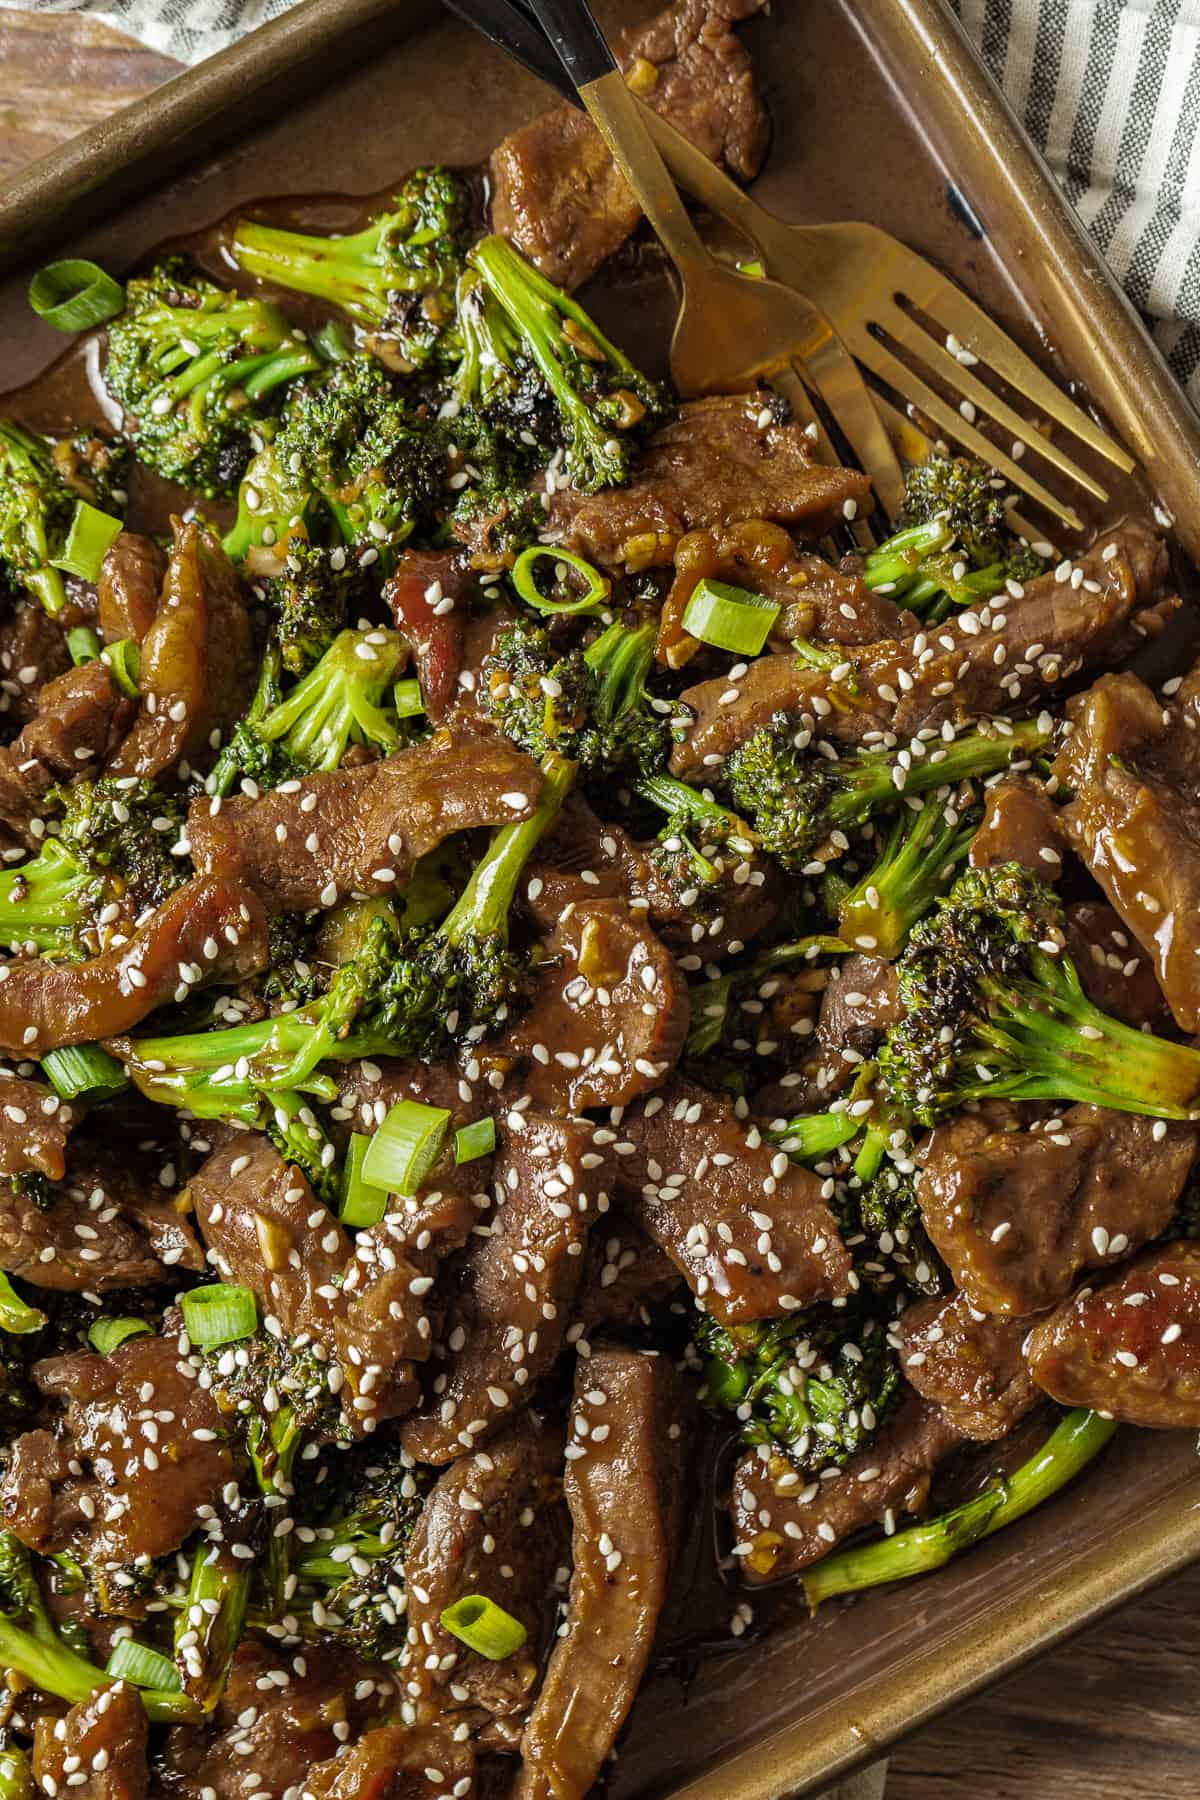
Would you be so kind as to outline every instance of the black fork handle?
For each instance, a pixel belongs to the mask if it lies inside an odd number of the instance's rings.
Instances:
[[[515,0],[443,0],[446,8],[574,105],[581,107],[575,88],[557,53],[547,39],[537,21]]]
[[[586,0],[526,0],[528,10],[538,22],[577,90],[614,71],[617,66],[611,50]]]

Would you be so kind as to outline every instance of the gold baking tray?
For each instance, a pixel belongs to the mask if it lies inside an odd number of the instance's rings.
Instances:
[[[769,207],[800,222],[859,217],[886,226],[951,272],[1032,349],[1092,397],[1143,463],[1160,506],[1189,555],[1200,557],[1200,431],[1190,409],[942,0],[775,0],[772,14],[745,27],[774,117],[774,149],[756,191]],[[1200,1555],[1200,1473],[1191,1436],[1124,1432],[1081,1485],[930,1578],[801,1615],[680,1675],[667,1667],[647,1681],[612,1777],[611,1800],[776,1800],[813,1793],[944,1709]],[[119,270],[160,239],[203,228],[235,205],[270,194],[380,191],[395,174],[426,160],[478,163],[505,132],[548,100],[536,83],[422,0],[307,0],[282,19],[98,126],[18,176],[0,201],[0,266],[13,271],[0,290],[0,385],[13,388],[39,372],[62,346],[23,304],[28,264],[51,252],[89,255]],[[654,257],[627,260],[599,300],[616,335],[648,312],[666,319]],[[647,0],[601,7],[609,25],[650,11]]]

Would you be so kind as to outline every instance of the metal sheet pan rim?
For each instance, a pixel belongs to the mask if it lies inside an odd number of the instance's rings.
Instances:
[[[873,53],[918,76],[924,110],[942,125],[949,159],[973,156],[992,201],[1030,248],[1019,288],[1036,296],[1059,335],[1091,365],[1077,370],[1146,462],[1192,556],[1200,544],[1190,528],[1200,448],[1196,419],[1123,294],[1087,242],[1069,207],[942,0],[898,0],[869,8]],[[1029,1589],[1008,1597],[988,1615],[986,1636],[971,1619],[940,1645],[917,1646],[863,1698],[839,1697],[674,1791],[678,1800],[796,1800],[883,1753],[904,1734],[1200,1557],[1200,1505],[1181,1487],[1169,1493],[1132,1529],[1111,1536],[1074,1562],[1069,1579],[1053,1592]],[[0,262],[13,263],[119,199],[131,181],[217,140],[270,84],[321,61],[327,72],[337,47],[354,31],[369,31],[397,12],[394,0],[302,0],[289,13],[196,69],[191,69],[21,172],[0,200]],[[417,24],[433,10],[422,0],[404,0],[403,12]]]

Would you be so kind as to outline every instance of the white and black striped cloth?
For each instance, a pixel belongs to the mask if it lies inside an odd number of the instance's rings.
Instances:
[[[1157,341],[1195,404],[1200,408],[1200,0],[952,0],[967,29],[1119,279],[1151,323]],[[86,10],[158,50],[187,62],[196,62],[287,9],[290,0],[0,0],[49,12]],[[789,4],[819,4],[822,0],[785,0]]]

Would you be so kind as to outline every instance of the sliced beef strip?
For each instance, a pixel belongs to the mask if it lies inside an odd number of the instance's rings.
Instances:
[[[1040,780],[1029,776],[1014,775],[992,785],[985,793],[982,821],[972,841],[968,859],[971,867],[985,869],[1013,861],[1033,870],[1048,886],[1056,883],[1063,871],[1063,839],[1058,820],[1058,809]]]
[[[921,1147],[918,1198],[926,1230],[960,1287],[979,1310],[1011,1316],[1028,1314],[1050,1307],[1067,1294],[1079,1270],[1109,1266],[1166,1229],[1195,1156],[1197,1128],[1079,1104],[1032,1128],[1021,1128],[1015,1109],[993,1104],[975,1113],[962,1113],[937,1128]]]
[[[32,1769],[36,1787],[47,1794],[69,1794],[81,1800],[144,1800],[151,1788],[147,1759],[148,1722],[138,1689],[123,1681],[98,1689],[57,1720],[45,1714],[36,1721],[32,1753]]]
[[[73,667],[64,630],[58,621],[50,618],[40,604],[18,600],[5,608],[0,620],[0,711],[7,727],[22,727],[34,716],[41,688]]]
[[[1098,1288],[1083,1287],[1034,1330],[1028,1347],[1032,1379],[1062,1405],[1088,1407],[1127,1423],[1150,1429],[1197,1428],[1200,1424],[1200,1241],[1184,1240],[1152,1248]]]
[[[589,1345],[594,1333],[642,1327],[652,1322],[653,1311],[682,1292],[680,1272],[664,1252],[622,1208],[610,1211],[590,1237],[582,1279],[568,1336]]]
[[[10,1176],[36,1171],[55,1181],[61,1180],[65,1172],[67,1141],[81,1116],[80,1112],[61,1100],[46,1084],[11,1075],[0,1069],[0,1174]]]
[[[98,583],[98,628],[106,644],[128,639],[141,645],[156,617],[168,565],[166,556],[153,538],[123,530],[110,546],[101,567]]]
[[[1195,902],[1200,886],[1200,814],[1189,706],[1164,706],[1136,676],[1126,673],[1104,677],[1070,706],[1074,729],[1053,768],[1075,795],[1062,809],[1063,826],[1071,845],[1090,870],[1133,938],[1150,956],[1175,1021],[1186,1033],[1200,1032],[1200,913]]]
[[[140,687],[142,698],[136,722],[107,767],[113,776],[155,777],[183,762],[203,769],[212,758],[212,734],[226,734],[243,715],[253,692],[258,670],[253,627],[241,583],[217,536],[201,522],[171,519],[174,542],[158,608],[142,639]]]
[[[863,1527],[882,1521],[887,1513],[924,1511],[931,1477],[938,1463],[962,1441],[962,1434],[940,1409],[910,1390],[882,1426],[870,1445],[852,1458],[834,1478],[806,1483],[787,1460],[764,1445],[743,1454],[737,1465],[730,1507],[737,1542],[735,1549],[745,1579],[754,1586],[791,1576],[827,1555],[839,1541]]]
[[[488,1105],[469,1082],[445,1065],[424,1065],[413,1059],[381,1059],[338,1067],[340,1112],[355,1130],[371,1136],[397,1101],[411,1100],[450,1112],[445,1147],[417,1196],[391,1199],[388,1212],[376,1225],[357,1232],[335,1324],[339,1360],[352,1364],[351,1351],[377,1373],[362,1400],[373,1399],[376,1420],[408,1413],[416,1397],[413,1361],[425,1361],[442,1332],[443,1289],[434,1284],[442,1261],[461,1248],[490,1204],[491,1156],[458,1164],[453,1147],[455,1131],[484,1115]]]
[[[567,1561],[567,1517],[562,1501],[562,1441],[525,1413],[490,1444],[486,1454],[463,1456],[444,1470],[426,1500],[406,1558],[407,1621],[413,1633],[412,1678],[438,1697],[446,1714],[461,1713],[476,1731],[483,1725],[488,1741],[515,1749],[552,1633],[556,1579]],[[441,1615],[453,1603],[469,1594],[483,1594],[521,1622],[528,1635],[522,1648],[502,1662],[491,1662],[467,1648],[440,1625]]]
[[[1103,901],[1080,901],[1065,908],[1065,932],[1067,945],[1088,998],[1103,1011],[1136,1028],[1148,1027],[1158,1034],[1170,1028],[1170,1013],[1155,973],[1153,961],[1127,931],[1115,910]]]
[[[863,1061],[871,1057],[884,1033],[902,1016],[894,965],[883,958],[857,952],[824,971],[810,970],[798,978],[795,974],[779,977],[781,987],[757,1022],[768,1039],[779,1042],[794,1034],[802,1043],[811,1036],[812,1047],[798,1067],[787,1072],[754,1095],[753,1111],[761,1118],[784,1120],[805,1112],[826,1110],[831,1100],[851,1086]],[[807,984],[823,979],[814,1026],[813,1015],[814,992]]]
[[[177,1204],[159,1184],[158,1163],[81,1135],[71,1145],[66,1179],[56,1188],[50,1206],[41,1207],[16,1184],[0,1183],[0,1267],[40,1287],[59,1291],[98,1292],[170,1280],[172,1269],[201,1270],[204,1258]]]
[[[688,1415],[688,1391],[668,1359],[613,1347],[598,1350],[577,1365],[564,1483],[573,1526],[573,1565],[565,1631],[555,1644],[521,1744],[522,1768],[512,1800],[582,1800],[590,1793],[631,1707],[648,1662],[682,1531]]]
[[[595,128],[578,109],[562,104],[504,138],[491,156],[492,224],[558,285],[574,289],[598,268],[636,228],[641,211]],[[756,175],[767,145],[768,122],[754,85],[751,61],[730,27],[759,9],[764,0],[682,0],[651,21],[623,34],[614,51],[637,92],[711,158],[746,180]]]
[[[238,796],[218,804],[206,799],[195,802],[189,812],[188,833],[197,870],[236,875],[254,887],[271,913],[328,907],[351,893],[372,896],[390,892],[407,881],[416,862],[448,836],[474,828],[528,818],[540,794],[542,779],[536,764],[501,737],[459,725],[441,730],[426,742],[375,763],[318,774],[255,798]]]
[[[475,1750],[471,1742],[458,1740],[440,1720],[414,1725],[386,1724],[375,1727],[352,1745],[310,1769],[302,1784],[302,1800],[435,1800],[435,1797],[474,1794]],[[431,1787],[431,1771],[436,1772],[436,1784]]]
[[[607,568],[630,571],[670,564],[683,533],[700,529],[722,530],[746,518],[762,517],[778,523],[801,523],[818,533],[826,530],[848,501],[862,502],[869,494],[869,484],[859,471],[828,466],[814,459],[812,441],[796,422],[779,424],[759,396],[708,397],[682,406],[677,417],[648,441],[632,479],[626,486],[589,495],[561,487],[549,499],[547,530],[558,542]]]
[[[728,1100],[674,1076],[651,1098],[629,1108],[617,1128],[618,1181],[641,1226],[674,1262],[698,1299],[727,1327],[772,1316],[850,1291],[850,1258],[842,1244],[834,1217],[820,1197],[821,1180],[763,1142],[757,1127],[739,1123]]]
[[[0,966],[0,1050],[37,1059],[53,1048],[108,1039],[122,1039],[158,1007],[196,991],[199,984],[181,987],[180,964],[197,965],[204,981],[238,982],[268,965],[267,921],[255,893],[234,880],[198,877],[184,885],[155,910],[124,944],[83,963],[50,966],[41,961],[13,961]]]
[[[196,1508],[218,1504],[223,1488],[239,1474],[217,1402],[197,1378],[200,1362],[183,1355],[178,1334],[134,1337],[106,1356],[81,1351],[35,1363],[32,1377],[41,1394],[65,1407],[57,1433],[37,1431],[17,1440],[0,1492],[6,1523],[22,1541],[41,1553],[72,1549],[88,1564],[124,1566],[141,1556],[156,1558],[173,1551],[196,1530]]]
[[[248,1632],[239,1645],[225,1689],[207,1726],[182,1725],[169,1729],[163,1762],[165,1792],[218,1800],[247,1800],[252,1790],[268,1800],[295,1799],[306,1792],[309,1772],[327,1763],[358,1735],[398,1708],[394,1684],[382,1666],[360,1662],[346,1650],[309,1642],[286,1650]],[[368,1788],[353,1800],[379,1800]],[[351,1800],[351,1793],[334,1788],[338,1800]],[[255,1771],[255,1789],[249,1789],[245,1778]]]
[[[401,1440],[417,1461],[442,1464],[485,1441],[531,1398],[556,1360],[573,1315],[590,1225],[606,1210],[615,1181],[612,1151],[596,1148],[595,1127],[587,1121],[527,1113],[511,1114],[493,1171],[495,1204],[492,1213],[475,1226],[472,1242],[459,1263],[446,1269],[444,1281],[448,1341],[433,1353],[443,1364],[422,1411],[406,1422]]]
[[[1001,1318],[979,1312],[962,1292],[921,1302],[906,1309],[897,1326],[901,1362],[908,1381],[928,1402],[939,1407],[950,1423],[969,1439],[988,1441],[1004,1438],[1038,1398],[1023,1356],[1023,1345],[1038,1316]]]
[[[573,793],[524,874],[525,903],[537,924],[551,930],[570,904],[599,899],[623,899],[634,913],[643,916],[672,952],[689,955],[701,948],[706,961],[716,961],[743,948],[771,923],[783,902],[787,885],[776,865],[762,858],[757,866],[736,851],[721,858],[723,877],[717,889],[704,889],[705,909],[702,914],[695,903],[685,904],[681,896],[694,884],[689,870],[683,880],[673,880],[654,852],[658,843],[637,844],[620,827],[600,820],[580,794]]]
[[[839,682],[790,655],[760,656],[737,682],[738,701],[721,704],[730,681],[723,676],[686,690],[682,698],[697,713],[695,724],[671,755],[673,772],[687,778],[717,764],[780,711],[805,721],[824,738],[856,745],[875,732],[911,739],[919,730],[970,721],[995,714],[1011,717],[1036,714],[1046,695],[1082,668],[1102,668],[1119,659],[1120,640],[1137,609],[1152,598],[1153,566],[1143,535],[1129,527],[1098,542],[1074,566],[1084,574],[1079,587],[1050,573],[1027,584],[1020,599],[1003,597],[906,637],[863,647],[847,657],[852,671]]]
[[[529,1007],[507,1031],[484,1047],[487,1060],[509,1070],[509,1091],[530,1095],[535,1106],[550,1111],[578,1112],[595,1107],[623,1105],[656,1086],[681,1054],[687,1029],[688,1009],[686,982],[672,956],[647,925],[619,900],[584,900],[570,906],[543,944],[547,959],[536,972]]]
[[[384,585],[382,597],[397,628],[409,642],[427,715],[436,724],[442,721],[455,698],[463,657],[465,616],[463,606],[473,582],[461,556],[439,551],[404,550],[400,555],[394,575]],[[453,603],[452,610],[438,610],[447,600]]]
[[[45,834],[41,808],[51,787],[99,775],[112,751],[123,739],[133,713],[132,703],[120,692],[103,662],[95,661],[70,669],[45,684],[37,695],[36,714],[10,745],[0,748],[0,822],[35,849]]]

